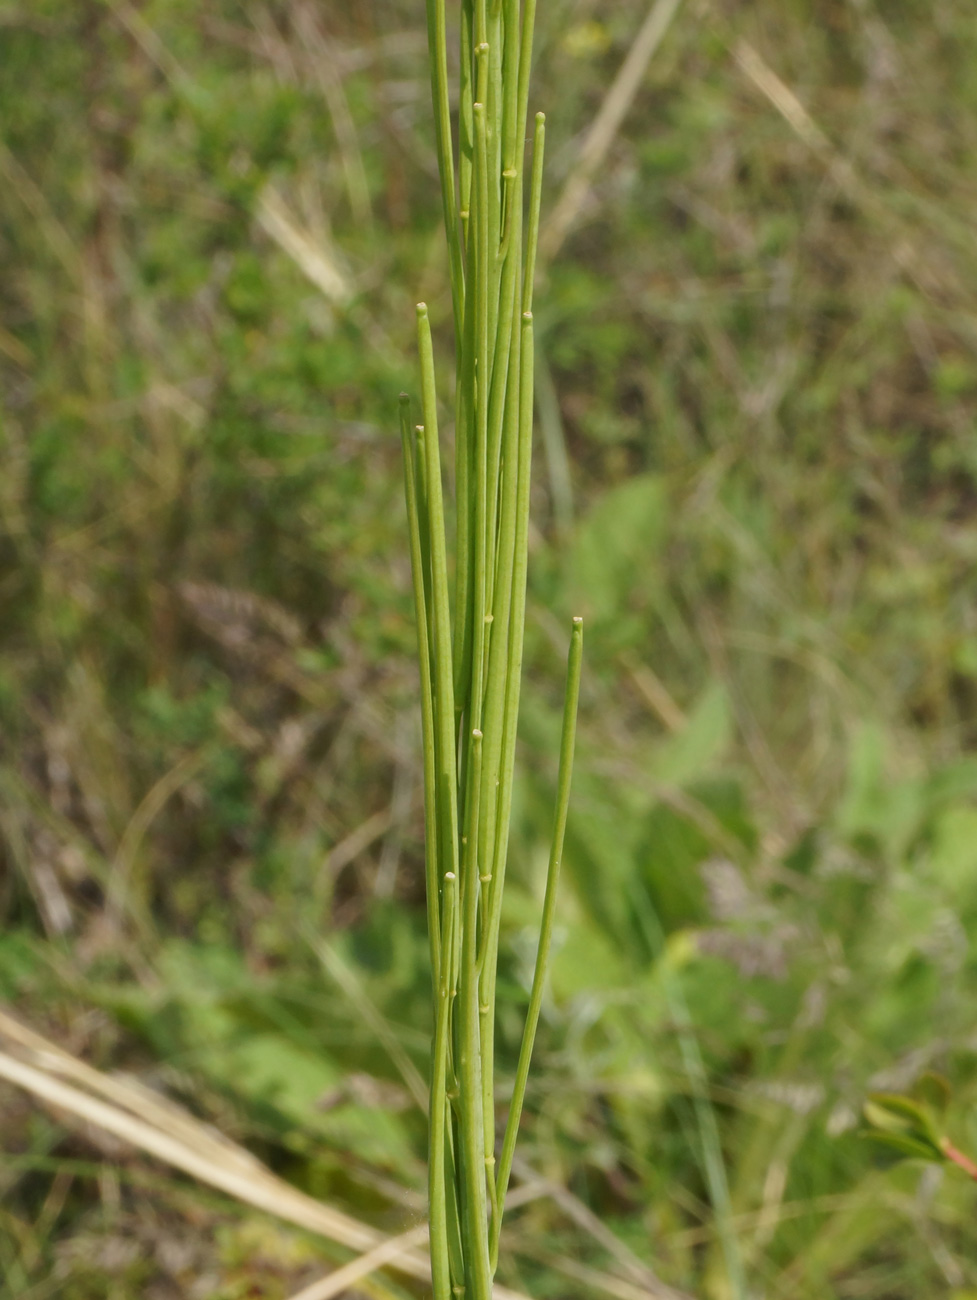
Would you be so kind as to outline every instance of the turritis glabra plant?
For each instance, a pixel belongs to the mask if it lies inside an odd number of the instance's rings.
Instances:
[[[408,395],[401,397],[401,421],[420,666],[424,769],[427,909],[436,1011],[430,1093],[429,1158],[430,1253],[435,1300],[490,1300],[498,1260],[500,1228],[542,998],[567,813],[582,652],[582,621],[575,618],[570,639],[555,819],[530,1001],[506,1123],[497,1148],[494,1045],[497,959],[511,807],[525,618],[533,412],[533,280],[540,207],[544,133],[543,114],[534,119],[528,212],[523,187],[535,0],[462,0],[460,12],[460,86],[456,158],[450,107],[445,0],[427,0],[433,106],[453,305],[455,356],[455,522],[450,546],[443,497],[432,337],[427,306],[417,305],[422,416],[415,425]]]

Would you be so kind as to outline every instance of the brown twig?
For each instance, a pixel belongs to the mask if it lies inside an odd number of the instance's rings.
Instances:
[[[973,1180],[977,1182],[977,1163],[957,1148],[947,1139],[943,1138],[940,1143],[940,1147],[945,1157],[960,1168]]]

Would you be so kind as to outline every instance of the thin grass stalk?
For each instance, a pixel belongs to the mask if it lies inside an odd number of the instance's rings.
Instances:
[[[487,564],[488,436],[489,397],[488,390],[489,354],[489,239],[490,227],[488,183],[488,157],[485,110],[483,104],[475,104],[477,174],[476,192],[477,206],[476,317],[476,466],[474,514],[475,562],[472,681],[470,717],[472,728],[480,728],[483,701]]]
[[[509,322],[512,355],[506,391],[500,503],[492,629],[485,712],[487,717],[504,718],[507,693],[518,496],[520,349],[521,318],[512,310]],[[482,1078],[485,1124],[485,1154],[489,1169],[494,1162],[494,1089],[495,963],[502,893],[494,893],[495,874],[499,868],[498,840],[500,792],[505,725],[491,727],[484,757],[480,845],[480,857],[486,916],[483,922],[479,963],[481,1036],[483,1060]],[[494,1175],[490,1181],[493,1223],[499,1215]],[[500,816],[507,817],[507,805]]]
[[[490,289],[488,312],[489,367],[486,372],[485,389],[487,402],[490,393],[496,352],[499,338],[499,318],[502,307],[502,262],[500,256],[503,227],[503,200],[505,188],[501,165],[502,106],[501,65],[501,45],[490,47],[489,70],[489,93],[495,103],[487,118],[488,129],[487,133],[489,216],[486,243],[487,261]],[[498,86],[493,95],[493,80]],[[498,23],[501,29],[501,13]]]
[[[522,270],[521,261],[523,228],[521,194],[521,167],[508,164],[502,174],[504,226],[501,243],[496,254],[495,273],[500,282],[498,310],[495,327],[489,400],[489,433],[488,482],[497,488],[489,497],[488,536],[498,544],[496,531],[500,506],[503,435],[506,420],[510,365],[514,350],[513,316],[516,310],[517,289]],[[495,573],[490,572],[489,603],[494,599]]]
[[[517,256],[500,253],[498,263],[501,286],[494,349],[491,361],[491,380],[488,405],[488,483],[497,490],[489,492],[487,532],[490,541],[498,542],[497,533],[501,480],[502,437],[505,421],[506,401],[512,344],[512,318],[515,313],[516,291],[520,269]],[[507,216],[505,239],[520,247],[522,228],[521,211],[517,215],[511,212]],[[495,573],[490,569],[487,600],[490,607],[494,596]],[[513,187],[507,183],[507,191]]]
[[[513,1092],[507,1119],[499,1165],[496,1198],[500,1205],[505,1200],[524,1101],[535,1037],[542,1005],[543,992],[555,917],[556,894],[560,873],[569,803],[582,663],[583,633],[582,619],[575,617],[568,657],[558,778],[555,821],[548,865],[539,939],[529,1006],[522,1039]],[[494,1268],[498,1257],[499,1229],[497,1220],[492,1226],[491,1254]]]
[[[513,436],[503,480],[503,526],[499,554],[500,561],[498,625],[507,629],[506,643],[489,669],[493,709],[498,709],[504,721],[490,755],[492,791],[488,819],[494,835],[486,872],[487,915],[483,929],[480,987],[483,1048],[483,1084],[486,1111],[494,1094],[494,1044],[496,972],[511,804],[521,672],[528,552],[528,523],[532,441],[533,390],[533,328],[531,312],[527,308],[522,315],[509,421]],[[538,235],[543,152],[545,140],[544,115],[538,114],[534,136],[532,185],[522,304],[531,302],[536,239]],[[493,1233],[497,1235],[501,1202],[493,1189]],[[494,1154],[494,1134],[486,1131],[486,1158]]]
[[[536,114],[534,126],[533,149],[533,161],[530,190],[529,225],[526,243],[526,258],[523,282],[523,312],[527,313],[532,310],[536,258],[539,236],[542,190],[542,182],[545,140],[545,115],[541,112]]]
[[[457,877],[451,872],[445,874],[444,887],[443,923],[440,933],[439,977],[435,985],[437,1005],[432,1067],[428,1174],[429,1186],[430,1248],[434,1294],[439,1297],[451,1294],[452,1272],[449,1230],[448,1182],[445,1177],[448,1161],[447,1141],[448,1109],[448,1068],[451,1006],[454,988],[453,965],[458,897]],[[457,1231],[451,1235],[458,1239]]]
[[[460,723],[460,714],[470,691],[473,633],[473,611],[471,595],[474,579],[473,509],[475,449],[475,379],[476,293],[466,294],[461,356],[456,361],[458,376],[456,396],[456,436],[455,440],[456,492],[455,612],[456,622],[453,667],[458,716],[455,724]],[[474,260],[473,241],[475,237],[474,225],[469,223],[465,257],[470,267]]]
[[[465,1245],[465,1294],[476,1300],[490,1300],[492,1277],[488,1239],[486,1232],[487,1201],[485,1180],[483,1103],[478,1011],[477,936],[479,885],[477,859],[478,825],[478,795],[481,777],[482,732],[475,728],[472,738],[467,798],[468,807],[463,848],[463,903],[461,972],[459,981],[458,1036],[459,1111],[462,1156],[462,1204]]]
[[[697,1132],[693,1143],[715,1218],[715,1232],[721,1249],[731,1300],[746,1300],[748,1291],[742,1251],[734,1222],[733,1206],[715,1111],[709,1092],[708,1076],[691,1013],[682,988],[673,968],[666,963],[663,970],[663,990],[668,1013],[678,1041],[683,1068],[691,1097]],[[631,900],[635,916],[651,948],[657,951],[665,951],[666,938],[660,919],[647,897],[633,890]]]
[[[464,276],[452,147],[448,84],[445,0],[427,0],[427,17],[432,95],[434,108],[438,162],[445,230],[448,242],[451,281],[455,320],[456,350],[461,351],[461,336],[464,307]]]
[[[487,606],[491,613],[491,635],[487,668],[485,712],[487,716],[500,716],[506,679],[517,495],[519,366],[519,321],[515,311],[516,276],[507,276],[505,310],[499,322],[508,334],[504,371],[497,364],[490,403],[488,480],[490,485],[488,531],[494,542]],[[494,864],[494,839],[502,734],[494,728],[488,738],[483,776],[481,836],[482,844],[480,859],[484,870],[491,877]]]
[[[535,122],[528,236],[526,242],[518,373],[518,435],[515,472],[515,534],[512,553],[512,583],[507,625],[510,629],[503,706],[502,751],[498,781],[496,840],[493,847],[483,970],[482,1003],[490,1009],[486,1014],[486,1037],[494,1040],[495,976],[514,771],[515,743],[521,676],[528,556],[529,497],[531,473],[534,384],[534,342],[532,304],[536,248],[538,241],[545,134],[545,115],[538,113]]]
[[[528,107],[533,48],[533,35],[535,23],[536,0],[523,0],[518,69],[516,132],[516,145],[518,149],[518,142],[525,139],[528,119]]]
[[[440,882],[438,872],[439,841],[437,824],[436,779],[436,755],[427,599],[424,576],[429,567],[422,547],[416,464],[411,436],[409,395],[403,393],[400,400],[401,432],[412,572],[417,620],[418,652],[421,682],[422,745],[424,776],[425,860],[427,913],[433,987],[439,989],[441,977],[442,928],[440,910]]]
[[[455,692],[460,714],[469,689],[473,632],[470,594],[474,567],[471,500],[471,465],[474,454],[475,294],[465,294],[460,352],[456,353],[456,427],[455,450],[456,484],[456,537],[455,612],[460,632],[455,638],[454,663]],[[473,0],[462,0],[460,42],[461,46],[459,104],[458,203],[467,278],[474,261],[471,196],[475,143],[474,108],[475,96],[475,13]],[[456,287],[452,284],[455,317],[460,313]]]
[[[448,1099],[452,1104],[448,1114],[446,1158],[444,1168],[444,1193],[448,1216],[448,1238],[453,1294],[457,1294],[455,1288],[464,1286],[465,1266],[465,1253],[461,1211],[459,1201],[460,1174],[456,1153],[458,1146],[456,1115],[454,1108],[458,1095],[457,1079],[453,1077],[449,1089]],[[456,996],[456,986],[451,995]]]
[[[519,105],[519,78],[520,56],[526,36],[521,24],[520,11],[520,0],[503,0],[503,20],[504,40],[502,77],[503,95],[501,146],[502,176],[520,167],[522,150],[517,139],[517,124]]]
[[[439,809],[440,857],[443,871],[458,874],[458,805],[454,729],[455,715],[452,670],[452,644],[448,592],[446,541],[439,448],[433,350],[427,307],[422,303],[417,306],[418,343],[420,356],[425,459],[429,532],[434,676],[433,691],[436,743],[436,797]]]
[[[505,873],[515,753],[515,738],[521,675],[528,548],[528,506],[532,427],[532,314],[525,313],[521,327],[519,366],[520,386],[515,438],[514,513],[515,535],[512,548],[506,671],[500,710],[501,756],[497,786],[496,836],[492,849],[492,866],[486,886],[487,915],[483,930],[480,988],[483,1049],[486,1099],[483,1104],[494,1115],[494,1041],[496,977],[502,894]],[[491,1191],[490,1264],[493,1274],[497,1264],[502,1204],[497,1185]],[[484,1134],[487,1168],[494,1174],[494,1120],[492,1129]]]
[[[474,133],[472,107],[476,97],[473,84],[475,32],[474,0],[461,0],[459,112],[459,149],[458,164],[459,186],[459,213],[462,225],[463,242],[467,244],[470,209],[471,183],[474,152]]]

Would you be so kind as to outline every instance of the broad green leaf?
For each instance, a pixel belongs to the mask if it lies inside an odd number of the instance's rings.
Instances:
[[[624,987],[628,984],[629,969],[620,945],[615,945],[599,928],[581,919],[570,926],[566,936],[551,957],[550,976],[552,989],[557,997],[566,998],[589,992],[600,993],[610,989]]]
[[[926,1071],[916,1083],[913,1089],[913,1093],[925,1106],[928,1113],[934,1117],[942,1117],[948,1108],[951,1100],[951,1088],[947,1079],[934,1071]]]
[[[927,1154],[926,1158],[942,1160],[941,1136],[933,1115],[925,1103],[899,1094],[881,1093],[872,1093],[866,1101],[863,1110],[865,1118],[871,1126],[871,1131],[887,1139],[895,1139],[914,1148],[922,1148]]]
[[[338,1069],[325,1058],[300,1049],[281,1035],[239,1032],[239,1036],[224,1044],[216,1044],[200,1057],[200,1064],[244,1098],[269,1103],[300,1127],[320,1127],[320,1118],[315,1109],[318,1099],[341,1078]]]
[[[908,1159],[920,1159],[941,1164],[945,1158],[938,1148],[924,1141],[901,1134],[878,1130],[866,1130],[860,1136],[878,1145],[883,1146]]]
[[[650,590],[657,586],[658,559],[664,539],[667,514],[667,499],[663,482],[658,476],[644,475],[629,480],[605,493],[582,522],[568,556],[567,590],[574,607],[595,623],[623,616],[633,605],[635,598],[646,601]]]
[[[932,848],[929,857],[929,868],[936,881],[946,890],[954,904],[962,908],[977,899],[977,808],[955,805],[947,808],[938,816],[934,829]]]
[[[887,761],[896,748],[892,737],[874,722],[863,722],[855,730],[849,752],[845,793],[837,814],[837,830],[848,839],[870,839],[894,858],[898,858],[918,831],[926,812],[927,782],[923,779],[894,780],[888,769]]]
[[[864,1111],[867,1119],[878,1128],[893,1132],[908,1132],[915,1128],[924,1129],[928,1120],[921,1105],[904,1096],[893,1094],[873,1093],[865,1104]]]
[[[734,781],[715,777],[689,783],[679,804],[663,800],[654,806],[644,822],[643,835],[637,850],[637,865],[660,924],[665,932],[702,922],[705,918],[704,899],[705,891],[699,868],[708,858],[736,853],[741,846],[753,850],[757,835],[741,787]]]
[[[714,681],[707,686],[697,702],[682,731],[669,739],[660,747],[654,763],[655,774],[660,780],[673,784],[680,785],[703,774],[722,758],[730,742],[732,734],[732,720],[727,692],[720,682]]]

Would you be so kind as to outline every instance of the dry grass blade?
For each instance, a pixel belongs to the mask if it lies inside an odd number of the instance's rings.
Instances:
[[[425,1223],[398,1236],[390,1238],[292,1296],[289,1300],[329,1300],[344,1293],[357,1282],[386,1264],[395,1264],[403,1254],[416,1246],[421,1246],[427,1241],[428,1229]]]
[[[197,749],[181,758],[152,786],[140,802],[125,828],[113,861],[108,889],[108,905],[109,923],[114,926],[118,925],[130,901],[128,895],[140,848],[152,823],[173,796],[194,777],[210,756],[205,749]]]
[[[883,226],[889,239],[889,251],[898,268],[923,292],[932,296],[951,297],[956,287],[955,278],[949,265],[937,265],[931,231],[927,231],[928,244],[917,240],[905,221],[880,192],[866,181],[850,160],[839,151],[794,93],[770,67],[755,48],[743,39],[733,47],[733,55],[739,68],[775,109],[798,137],[825,165],[834,181],[850,200]]]
[[[688,719],[653,669],[648,664],[640,662],[634,654],[626,653],[620,656],[620,662],[630,676],[644,701],[671,734],[679,734],[687,724]]]
[[[691,1300],[687,1293],[676,1290],[663,1281],[583,1202],[568,1189],[560,1184],[538,1176],[523,1160],[515,1162],[522,1177],[529,1180],[520,1191],[530,1188],[535,1190],[537,1196],[546,1194],[581,1229],[613,1257],[626,1277],[613,1278],[610,1274],[600,1274],[600,1278],[611,1278],[614,1284],[622,1288],[636,1288],[640,1295],[659,1297],[663,1300]],[[609,1294],[624,1294],[623,1290],[619,1291],[609,1290]],[[576,1276],[571,1271],[567,1276]]]
[[[583,142],[578,159],[565,182],[562,191],[540,236],[540,260],[551,260],[559,250],[584,205],[591,181],[606,155],[633,101],[650,62],[678,9],[681,0],[654,0],[640,29]]]
[[[419,1109],[426,1114],[428,1106],[428,1091],[426,1083],[402,1046],[390,1026],[367,995],[355,973],[327,943],[317,941],[314,935],[310,934],[309,941],[319,959],[332,978],[341,988],[366,1024],[370,1025],[400,1074]]]
[[[158,34],[137,9],[123,0],[110,0],[109,6],[117,18],[143,52],[167,79],[174,86],[188,86],[191,80],[179,62],[161,39]]]
[[[123,1079],[106,1074],[86,1064],[0,1010],[0,1037],[31,1054],[29,1064],[48,1075],[54,1075],[69,1080],[111,1104],[168,1133],[172,1137],[193,1147],[197,1152],[205,1152],[220,1163],[232,1163],[246,1175],[267,1175],[269,1171],[250,1153],[214,1129],[197,1120],[172,1101],[131,1079]]]
[[[646,1283],[641,1285],[622,1279],[604,1271],[590,1267],[567,1257],[541,1253],[538,1257],[556,1272],[573,1279],[599,1295],[620,1300],[689,1300],[685,1293],[677,1292],[663,1283]]]
[[[374,813],[330,849],[326,857],[322,870],[323,876],[332,880],[342,870],[389,830],[393,821],[391,809],[387,807]]]
[[[0,139],[0,176],[6,185],[6,192],[16,196],[27,210],[58,260],[73,279],[80,279],[81,274],[79,253],[71,238],[51,208],[44,194],[8,147],[4,140]]]
[[[366,1252],[348,1265],[345,1286],[386,1264],[417,1279],[427,1280],[431,1274],[426,1256],[412,1248],[426,1236],[426,1225],[389,1239],[377,1230],[302,1193],[277,1177],[249,1152],[181,1108],[134,1081],[112,1077],[88,1065],[0,1010],[0,1038],[19,1055],[0,1049],[0,1078],[21,1088],[62,1113],[96,1127],[244,1203],[350,1249]],[[527,1300],[521,1294],[497,1287],[494,1300]],[[327,1297],[336,1291],[313,1292]],[[331,1274],[321,1285],[339,1275]]]
[[[829,156],[834,153],[830,141],[793,92],[771,69],[752,45],[741,39],[734,48],[734,57],[741,68],[758,89],[778,111],[801,139],[812,149]]]
[[[356,127],[352,116],[342,80],[337,70],[332,48],[335,44],[320,25],[320,10],[314,5],[306,3],[294,7],[292,19],[313,77],[321,90],[331,116],[341,159],[351,211],[358,225],[370,226],[372,222],[370,191]]]
[[[388,1263],[394,1262],[402,1252],[428,1241],[428,1225],[422,1224],[384,1242],[292,1296],[289,1300],[331,1300],[368,1275]],[[523,1204],[551,1193],[552,1185],[544,1180],[536,1180],[510,1192],[506,1202],[507,1209]],[[493,1291],[493,1300],[520,1300],[517,1294],[496,1285]]]
[[[298,226],[280,194],[270,184],[262,191],[257,204],[256,215],[259,225],[332,304],[343,307],[352,297],[352,286],[347,275],[340,267],[337,256],[326,247],[321,236],[317,239]]]
[[[356,1249],[371,1248],[382,1238],[373,1229],[300,1193],[261,1167],[243,1169],[243,1155],[231,1157],[215,1149],[214,1139],[203,1129],[201,1144],[195,1148],[182,1138],[115,1105],[91,1096],[55,1078],[45,1070],[19,1060],[5,1052],[0,1052],[0,1076],[67,1114],[95,1126],[235,1198],[323,1236]],[[426,1266],[418,1256],[401,1261],[405,1271],[420,1278],[426,1277]],[[183,1123],[193,1124],[189,1116]]]

